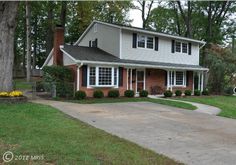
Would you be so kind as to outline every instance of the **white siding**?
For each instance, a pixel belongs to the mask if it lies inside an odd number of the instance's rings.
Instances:
[[[96,22],[97,27],[97,31],[95,33],[94,30],[94,25],[93,25],[78,45],[81,46],[89,46],[89,41],[92,41],[96,39],[97,37],[98,41],[98,48],[99,48],[105,51],[118,57],[120,56],[120,49],[119,47],[120,43],[119,39],[120,35],[120,30],[117,28],[112,27],[105,25],[97,23]]]
[[[192,43],[192,52],[190,56],[186,53],[171,53],[171,44],[172,39],[163,37],[159,37],[159,50],[157,51],[149,49],[139,48],[132,48],[132,44],[133,36],[132,37],[133,32],[132,31],[122,30],[122,48],[121,46],[122,52],[122,58],[125,59],[140,60],[149,61],[162,62],[169,63],[186,64],[199,65],[199,45],[196,43]]]
[[[76,64],[75,63],[73,60],[63,53],[63,64],[64,66]]]

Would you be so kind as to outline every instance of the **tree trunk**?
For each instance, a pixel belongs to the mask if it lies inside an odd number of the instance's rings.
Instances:
[[[53,3],[54,2],[50,1],[48,3],[48,16],[47,20],[48,24],[47,30],[46,45],[46,55],[48,55],[53,47]]]
[[[26,1],[26,20],[27,36],[27,82],[30,82],[31,74],[31,25],[30,27],[31,13],[30,5],[29,3],[31,2]]]
[[[66,10],[67,2],[65,1],[60,2],[62,3],[61,10],[61,15],[60,20],[61,18],[61,24],[63,28],[65,28],[66,18]]]
[[[0,1],[0,91],[5,91],[9,92],[13,89],[12,78],[13,69],[14,55],[14,36],[16,24],[16,19],[18,7],[18,2],[6,2],[2,1],[1,3]]]

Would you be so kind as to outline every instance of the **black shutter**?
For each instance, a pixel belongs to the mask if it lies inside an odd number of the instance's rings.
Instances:
[[[159,41],[158,37],[155,37],[155,50],[158,51],[158,47]]]
[[[135,33],[133,33],[133,42],[132,46],[133,48],[137,48],[137,34]]]
[[[168,73],[169,72],[165,71],[165,86],[167,86],[167,81]]]
[[[173,53],[175,53],[175,40],[172,40],[172,44],[171,51]]]
[[[86,88],[87,84],[87,65],[83,65],[82,68],[82,86],[85,86]]]
[[[191,43],[188,43],[188,55],[191,55]]]
[[[123,67],[119,67],[119,86],[123,86]]]
[[[190,85],[189,84],[189,73],[191,72],[187,71],[186,74],[186,86]]]
[[[98,39],[96,37],[95,42],[95,47],[97,47],[98,43]]]
[[[90,39],[89,43],[89,47],[91,47],[92,46],[91,41]]]

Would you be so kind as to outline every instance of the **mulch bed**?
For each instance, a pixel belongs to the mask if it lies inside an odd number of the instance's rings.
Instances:
[[[27,97],[23,96],[21,97],[0,97],[0,103],[22,103],[27,102],[28,98],[27,100]]]

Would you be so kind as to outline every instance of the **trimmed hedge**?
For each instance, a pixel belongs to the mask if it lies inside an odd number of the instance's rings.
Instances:
[[[148,91],[144,90],[142,90],[139,92],[139,96],[142,97],[147,97],[148,95]]]
[[[77,91],[75,94],[75,98],[79,100],[85,99],[87,95],[86,95],[85,91]]]
[[[103,98],[104,96],[104,95],[103,91],[99,90],[97,90],[93,92],[93,97],[96,98]]]
[[[172,97],[173,93],[172,91],[168,90],[167,90],[164,92],[164,96],[167,97]]]
[[[191,96],[192,92],[191,90],[185,90],[184,94],[185,92],[185,96]]]
[[[115,98],[119,97],[120,95],[119,90],[113,89],[114,90],[110,90],[108,93],[108,97]]]
[[[199,90],[195,90],[194,93],[195,96],[200,96],[201,95],[201,91]]]
[[[134,91],[132,90],[127,90],[124,92],[124,96],[127,97],[134,97]]]
[[[175,93],[176,96],[181,96],[182,95],[182,91],[180,90],[176,90]]]

